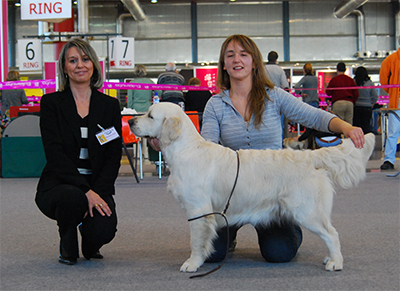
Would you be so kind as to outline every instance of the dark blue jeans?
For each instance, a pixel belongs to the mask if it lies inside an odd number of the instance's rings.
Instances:
[[[255,226],[257,232],[260,250],[262,255],[266,261],[276,263],[290,262],[294,258],[302,242],[302,230],[298,225],[292,222],[284,221],[285,222],[278,223],[274,222],[267,226]],[[217,231],[218,237],[214,239],[213,243],[215,250],[208,258],[205,262],[217,262],[221,261],[225,258],[227,249],[227,239],[226,226]],[[234,225],[229,228],[229,246],[233,242],[236,237],[237,233],[241,226]]]

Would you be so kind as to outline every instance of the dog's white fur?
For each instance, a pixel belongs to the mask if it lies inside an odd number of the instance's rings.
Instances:
[[[373,150],[375,141],[373,134],[365,135],[366,143],[363,149],[356,149],[350,139],[345,139],[340,146],[311,150],[297,151],[289,149],[275,150],[239,150],[240,164],[239,178],[226,215],[230,224],[266,224],[283,217],[293,219],[322,238],[328,247],[330,256],[325,259],[325,270],[342,270],[343,262],[338,234],[330,221],[334,193],[333,182],[347,188],[357,185],[365,176],[367,162]],[[205,141],[198,133],[188,117],[179,106],[167,102],[151,106],[147,114],[133,119],[131,123],[131,131],[138,136],[158,137],[163,155],[170,168],[170,175],[168,181],[168,189],[182,205],[190,218],[213,212],[223,212],[235,180],[237,165],[237,157],[235,151],[217,144]],[[181,267],[182,272],[196,272],[213,250],[212,240],[216,235],[216,228],[225,226],[225,222],[218,214],[190,222],[191,244],[191,255]]]

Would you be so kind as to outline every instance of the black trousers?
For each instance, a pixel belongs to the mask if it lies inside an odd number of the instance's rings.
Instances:
[[[361,127],[365,135],[366,134],[371,132],[371,127],[372,109],[371,107],[355,106],[354,108],[353,121],[353,125],[356,126]]]
[[[255,226],[258,236],[258,240],[261,253],[266,261],[274,263],[290,262],[295,256],[302,242],[302,231],[300,227],[292,222],[288,221],[284,221],[279,223],[273,223],[267,226]],[[227,244],[227,237],[226,226],[217,231],[218,236],[214,239],[213,244],[215,251],[207,258],[206,262],[218,262],[223,260],[226,256]],[[237,233],[241,226],[234,225],[229,227],[229,246],[233,242],[236,237]]]
[[[111,209],[112,213],[110,217],[100,215],[96,209],[93,209],[93,218],[89,214],[84,218],[86,211],[88,211],[88,201],[84,192],[79,187],[63,184],[46,191],[36,193],[35,201],[41,212],[51,219],[56,220],[58,225],[60,238],[60,252],[62,248],[63,255],[72,258],[79,258],[77,226],[82,223],[80,229],[82,237],[82,252],[85,258],[89,258],[105,244],[109,243],[115,236],[117,223],[117,219],[115,203],[112,195],[102,197]]]

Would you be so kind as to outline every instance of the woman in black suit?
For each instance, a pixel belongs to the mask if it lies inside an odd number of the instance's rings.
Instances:
[[[59,263],[72,265],[76,263],[79,256],[77,225],[82,235],[82,254],[86,259],[97,258],[103,258],[99,250],[104,244],[108,243],[114,238],[116,231],[117,219],[114,200],[112,196],[115,192],[114,184],[118,174],[122,152],[121,148],[122,138],[120,107],[118,100],[99,92],[103,84],[100,64],[93,48],[86,42],[80,39],[71,39],[62,49],[59,59],[59,91],[43,96],[41,100],[41,110],[40,125],[43,144],[47,161],[38,184],[35,201],[40,210],[48,217],[57,221],[60,237],[60,246]]]

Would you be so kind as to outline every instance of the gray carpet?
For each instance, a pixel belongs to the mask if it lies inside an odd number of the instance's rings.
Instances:
[[[388,178],[385,173],[371,172],[357,189],[347,190],[338,189],[334,205],[332,220],[340,235],[344,260],[344,270],[340,272],[325,272],[322,262],[327,253],[327,248],[317,236],[305,230],[303,243],[295,260],[285,264],[271,264],[264,261],[259,253],[256,234],[252,226],[245,226],[239,231],[237,248],[222,268],[216,272],[200,279],[189,279],[189,274],[179,272],[180,266],[190,255],[189,239],[189,223],[173,197],[166,193],[166,178],[147,177],[138,185],[132,177],[120,176],[117,181],[117,193],[116,198],[119,223],[117,237],[101,249],[105,259],[88,261],[81,258],[76,266],[67,266],[58,263],[58,235],[56,223],[40,213],[33,201],[37,179],[0,179],[1,273],[0,290],[400,290],[399,275],[400,266],[399,245],[399,209],[400,177]],[[208,271],[217,264],[205,264],[199,272]]]

